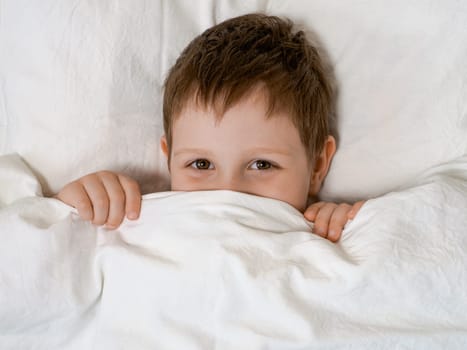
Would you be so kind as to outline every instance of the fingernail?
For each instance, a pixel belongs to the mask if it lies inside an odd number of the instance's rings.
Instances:
[[[128,219],[132,220],[137,219],[137,213],[133,212],[130,212],[128,215]]]
[[[328,236],[334,237],[336,235],[336,231],[334,229],[331,229],[330,231],[329,229]]]
[[[112,230],[116,229],[116,226],[108,224],[107,223],[104,227],[106,228],[104,229]]]

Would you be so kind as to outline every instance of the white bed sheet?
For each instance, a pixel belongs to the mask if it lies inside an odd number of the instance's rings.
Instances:
[[[0,197],[0,297],[0,349],[11,349],[353,349],[466,349],[467,342],[467,159],[463,158],[432,170],[410,188],[367,202],[355,220],[347,224],[341,242],[334,244],[310,233],[310,226],[296,210],[282,202],[229,191],[180,193],[170,192],[149,195],[144,198],[141,217],[137,222],[125,222],[117,231],[107,231],[80,220],[71,208],[58,201],[40,197],[33,174],[14,156],[0,157],[0,194],[8,193],[8,198]]]

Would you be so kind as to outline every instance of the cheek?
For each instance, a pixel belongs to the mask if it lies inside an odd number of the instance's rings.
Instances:
[[[204,190],[208,189],[204,181],[200,181],[200,179],[195,177],[190,176],[184,171],[179,171],[175,170],[171,172],[170,181],[171,179],[171,191],[189,191]]]
[[[286,184],[283,189],[283,191],[277,196],[282,200],[286,202],[294,207],[301,212],[305,211],[308,198],[308,186],[300,185],[291,186],[290,184]]]
[[[179,176],[181,175],[176,171],[172,171],[170,176],[171,184],[171,190],[174,191],[185,191],[189,190],[190,185],[183,176]]]
[[[305,211],[308,199],[309,187],[309,182],[306,178],[297,176],[287,176],[289,177],[277,178],[270,182],[263,182],[259,181],[251,192],[252,193],[261,196],[281,200],[291,205],[301,212]]]

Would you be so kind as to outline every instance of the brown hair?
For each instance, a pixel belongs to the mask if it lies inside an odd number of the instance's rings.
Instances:
[[[293,23],[289,20],[261,14],[249,14],[227,20],[208,29],[196,38],[186,47],[170,70],[165,82],[163,107],[164,127],[168,145],[170,150],[172,135],[172,124],[191,98],[195,98],[196,103],[204,107],[213,106],[221,117],[226,110],[237,102],[259,84],[263,84],[267,97],[269,115],[280,110],[285,110],[289,113],[311,160],[321,152],[330,129],[329,120],[331,116],[333,103],[333,93],[317,49],[308,42],[303,31],[292,32]]]

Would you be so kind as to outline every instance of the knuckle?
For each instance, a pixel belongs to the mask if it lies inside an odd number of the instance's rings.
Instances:
[[[312,203],[309,207],[309,209],[317,211],[315,210],[318,210],[322,207],[324,203],[322,202],[314,202],[316,203]]]
[[[330,229],[331,229],[334,231],[341,232],[344,228],[348,220],[346,215],[342,215],[332,219],[329,224]]]
[[[337,232],[341,231],[344,225],[339,222],[331,222],[329,226],[330,231],[336,232],[337,230]]]
[[[307,214],[313,213],[317,211],[317,208],[313,206],[308,206],[310,207],[306,208],[305,213],[309,213]]]
[[[93,204],[96,206],[101,207],[106,207],[108,204],[108,198],[105,196],[98,196],[93,200]]]
[[[320,208],[320,212],[325,212],[330,213],[334,212],[337,207],[337,204],[333,203],[326,203]]]
[[[134,191],[138,191],[139,190],[139,186],[137,181],[132,178],[122,175],[119,174],[118,177],[123,186]]]
[[[93,174],[88,174],[75,181],[76,182],[84,183],[88,182],[88,181],[93,179],[97,174],[98,173],[91,173]]]
[[[77,186],[78,184],[79,186],[79,182],[80,181],[77,180],[73,181],[63,187],[63,189],[69,189]]]
[[[99,171],[95,174],[100,178],[110,178],[116,176],[111,171],[105,170],[100,170],[102,171]]]
[[[62,194],[68,194],[78,192],[80,191],[82,185],[81,184],[80,180],[76,180],[72,182],[63,187],[63,189],[59,192]]]
[[[125,197],[124,193],[119,191],[112,194],[112,202],[119,203],[123,203],[125,201]]]
[[[135,182],[132,178],[122,174],[117,174],[117,175],[119,178],[120,179],[125,181],[129,183],[133,183]]]
[[[89,202],[87,200],[80,198],[82,199],[78,199],[75,204],[76,209],[80,210],[78,211],[84,210],[88,210],[90,207]]]
[[[327,230],[328,224],[328,222],[323,220],[317,220],[315,223],[315,229],[319,234],[319,232],[323,233]]]

